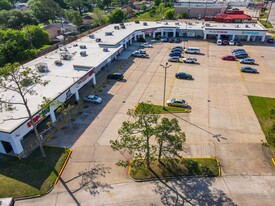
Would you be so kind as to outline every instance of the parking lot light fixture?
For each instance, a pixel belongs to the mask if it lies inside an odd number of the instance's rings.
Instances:
[[[160,64],[160,66],[161,66],[165,69],[164,82],[164,89],[163,102],[163,106],[162,106],[165,111],[165,101],[166,87],[166,78],[167,68],[168,68],[173,65],[168,65],[168,63],[167,61],[165,65]]]

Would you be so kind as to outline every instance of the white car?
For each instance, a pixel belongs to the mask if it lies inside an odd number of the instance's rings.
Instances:
[[[181,99],[172,98],[171,100],[167,100],[167,104],[168,106],[181,107],[188,107],[188,104],[185,100]]]
[[[256,61],[252,58],[243,58],[245,59],[241,59],[240,62],[240,63],[247,64],[254,64],[255,62]]]
[[[139,46],[146,48],[152,48],[153,46],[151,44],[147,43],[143,43]]]
[[[217,40],[217,45],[222,45],[222,40],[220,39]]]
[[[102,98],[98,97],[100,96],[93,95],[89,95],[85,97],[84,100],[86,102],[95,103],[93,104],[98,104],[102,103]]]
[[[229,45],[234,46],[232,45],[236,45],[235,44],[234,40],[230,40],[229,43]]]
[[[188,58],[183,58],[183,62],[188,63],[196,63],[197,61],[197,59],[193,57],[186,57]]]

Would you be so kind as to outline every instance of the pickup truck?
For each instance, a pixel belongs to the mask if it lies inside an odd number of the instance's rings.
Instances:
[[[135,51],[132,53],[133,58],[134,57],[138,57],[145,58],[149,56],[147,53],[139,50]]]

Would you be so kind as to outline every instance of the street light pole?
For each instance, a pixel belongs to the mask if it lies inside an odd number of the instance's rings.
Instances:
[[[165,101],[166,87],[166,78],[167,68],[168,68],[173,65],[168,65],[168,63],[167,61],[165,65],[160,64],[160,66],[161,66],[165,69],[164,84],[164,90],[163,101],[163,105],[162,107],[165,111]]]

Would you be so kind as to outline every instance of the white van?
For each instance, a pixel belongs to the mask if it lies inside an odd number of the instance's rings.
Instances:
[[[200,53],[200,49],[196,47],[189,47],[185,49],[184,50],[185,53],[199,54]]]
[[[217,45],[222,45],[222,40],[220,39],[217,40]]]

